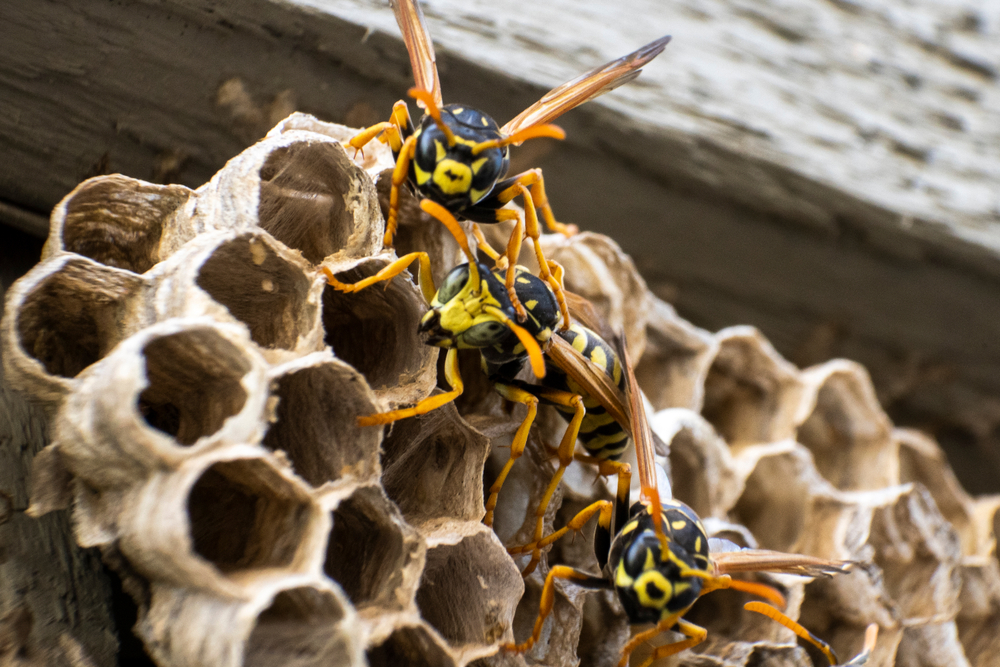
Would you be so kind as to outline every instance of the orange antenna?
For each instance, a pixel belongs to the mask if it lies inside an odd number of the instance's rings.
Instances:
[[[529,360],[532,370],[536,377],[540,379],[545,377],[546,371],[541,349],[536,339],[522,327],[518,325],[508,317],[498,307],[486,305],[482,309],[489,314],[495,317],[513,331],[525,348],[529,356]]]
[[[418,88],[411,88],[408,92],[409,95],[423,104],[428,115],[430,115],[437,126],[445,136],[450,146],[456,145],[456,137],[450,128],[443,122],[440,109],[436,102],[433,94],[425,90]]]
[[[561,140],[566,138],[565,131],[561,128],[552,124],[544,124],[526,128],[518,131],[502,139],[497,139],[480,142],[475,145],[472,149],[472,154],[477,155],[481,152],[488,149],[501,147],[512,144],[519,144],[529,139],[547,137]]]

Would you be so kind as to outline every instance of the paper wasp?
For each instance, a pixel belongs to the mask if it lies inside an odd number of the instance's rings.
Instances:
[[[527,316],[514,287],[517,259],[524,234],[533,239],[541,276],[557,294],[567,327],[569,318],[558,281],[552,278],[551,268],[537,242],[540,232],[537,220],[524,222],[517,211],[505,206],[527,187],[550,230],[570,234],[570,227],[557,222],[547,199],[541,170],[536,168],[507,178],[509,164],[508,147],[536,137],[565,138],[563,130],[547,123],[582,103],[635,78],[642,67],[662,51],[671,37],[661,38],[624,57],[597,68],[554,89],[501,128],[489,115],[465,105],[443,104],[433,45],[417,0],[392,0],[392,6],[409,54],[416,86],[408,92],[427,112],[414,127],[405,101],[397,101],[389,120],[364,129],[348,142],[357,152],[376,137],[389,144],[395,158],[384,244],[391,247],[397,224],[400,187],[406,182],[418,195],[438,203],[453,214],[476,223],[495,223],[507,220],[518,221],[505,253],[508,267],[505,284],[520,321]],[[491,250],[489,254],[498,262],[502,256]],[[477,227],[477,238],[485,245]]]
[[[484,522],[492,526],[493,510],[507,474],[524,449],[539,404],[555,405],[569,423],[558,449],[559,466],[536,512],[535,542],[542,538],[544,512],[567,467],[573,460],[578,437],[605,475],[629,469],[615,460],[625,449],[629,436],[620,425],[629,423],[624,413],[612,411],[623,402],[615,398],[624,388],[621,364],[612,348],[594,332],[573,322],[561,330],[563,315],[556,296],[548,284],[522,267],[517,267],[515,285],[528,314],[523,324],[515,323],[515,309],[507,294],[501,272],[477,261],[457,220],[445,207],[425,198],[420,207],[443,223],[455,237],[469,261],[452,269],[436,291],[430,273],[430,260],[425,252],[410,253],[372,276],[353,284],[342,283],[324,266],[328,282],[340,291],[357,291],[394,276],[414,260],[419,260],[419,282],[430,307],[419,325],[429,344],[448,349],[443,370],[451,391],[428,397],[413,407],[362,417],[357,422],[363,426],[383,424],[429,412],[457,398],[464,390],[458,367],[458,349],[479,349],[483,369],[500,396],[527,406],[527,414],[512,441],[510,458],[490,490]],[[531,383],[515,378],[528,361],[540,384]],[[526,218],[535,217],[530,193],[521,185],[526,202]],[[531,572],[540,557],[540,550],[533,550],[533,558],[525,572]],[[556,279],[561,281],[561,269],[556,265]],[[570,296],[574,302],[584,300]]]
[[[615,412],[625,412],[635,445],[641,492],[639,500],[630,507],[628,469],[620,471],[617,497],[614,502],[602,500],[587,506],[563,527],[535,543],[516,549],[512,553],[542,550],[571,530],[579,531],[596,513],[599,517],[593,546],[603,574],[595,575],[564,565],[554,565],[547,574],[541,596],[540,610],[531,636],[524,643],[504,646],[507,651],[522,652],[530,649],[540,638],[545,620],[553,608],[555,579],[564,579],[586,588],[615,590],[631,624],[654,624],[652,628],[636,633],[623,649],[619,667],[626,667],[634,649],[664,631],[675,630],[686,638],[657,648],[641,667],[701,643],[708,631],[682,618],[700,596],[715,590],[728,588],[753,594],[784,607],[783,595],[769,585],[732,579],[733,573],[762,571],[826,577],[846,570],[852,563],[757,549],[742,549],[725,540],[711,539],[693,509],[676,500],[662,500],[659,495],[652,433],[645,415],[624,341],[619,338],[618,351],[625,379],[623,402]],[[775,609],[771,619],[787,618]],[[789,619],[787,626],[794,630],[797,625]]]

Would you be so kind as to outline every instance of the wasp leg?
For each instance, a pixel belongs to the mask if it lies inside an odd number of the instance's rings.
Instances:
[[[498,253],[490,244],[485,237],[478,223],[472,223],[472,231],[478,247],[481,250],[496,263],[498,268],[506,268],[506,266],[500,267],[503,256]]]
[[[524,172],[511,178],[505,179],[495,186],[496,197],[501,206],[515,198],[520,192],[517,186],[521,185],[531,188],[531,193],[536,205],[542,210],[542,214],[548,228],[554,232],[562,233],[566,236],[572,236],[578,232],[577,226],[560,223],[556,221],[552,210],[545,193],[543,176],[541,169],[536,168]]]
[[[544,388],[536,389],[538,397],[549,403],[573,409],[574,413],[561,441],[558,452],[559,466],[552,478],[536,510],[536,525],[533,542],[536,543],[542,541],[544,528],[544,516],[553,495],[566,469],[574,459],[574,449],[581,424],[586,412],[582,397],[576,394]],[[532,552],[531,559],[521,575],[526,576],[533,572],[541,557],[541,549],[536,547]]]
[[[360,131],[348,142],[351,147],[355,149],[355,156],[360,152],[364,156],[363,149],[365,145],[384,132],[384,141],[388,143],[394,153],[398,153],[401,149],[403,142],[403,137],[412,134],[412,127],[406,103],[401,100],[395,103],[390,120],[373,125]]]
[[[537,261],[539,265],[539,277],[548,283],[555,295],[563,318],[561,329],[566,330],[570,325],[570,317],[560,275],[555,277],[550,269],[551,264],[546,258],[540,244],[540,229],[532,193],[541,182],[541,170],[532,170],[537,171],[539,180],[530,191],[523,183],[517,182],[513,187],[523,197],[525,211],[524,218],[524,235],[532,239]],[[511,263],[508,268],[507,279],[508,292],[513,292],[515,266],[517,262],[517,256],[511,254],[511,247],[515,241],[512,234],[511,243],[508,247],[508,257]],[[520,249],[522,235],[518,234],[515,248],[518,256]],[[498,195],[503,199],[505,190]]]
[[[450,348],[447,353],[445,363],[445,378],[452,389],[447,392],[431,396],[420,401],[413,407],[365,416],[358,417],[357,424],[363,427],[390,423],[402,419],[428,413],[456,399],[463,392],[464,386],[459,373],[457,348]]]
[[[540,637],[546,617],[551,613],[554,602],[554,583],[556,579],[563,579],[570,580],[582,587],[596,589],[609,589],[613,588],[613,583],[605,578],[592,575],[567,566],[559,565],[552,568],[547,575],[542,593],[539,613],[531,636],[523,644],[507,644],[502,647],[505,651],[520,653],[530,650]]]
[[[391,247],[394,234],[398,223],[399,193],[400,187],[407,181],[410,163],[414,156],[416,145],[416,137],[412,135],[404,141],[398,154],[395,167],[393,171],[390,192],[390,201],[386,224],[386,229],[383,241],[384,247]]]
[[[558,540],[570,531],[579,532],[594,515],[599,513],[598,526],[610,533],[613,505],[610,501],[600,500],[593,503],[582,510],[576,515],[562,528],[551,533],[540,540],[524,545],[508,548],[508,554],[513,555],[518,555],[545,548]]]
[[[414,260],[419,260],[418,282],[427,304],[431,302],[435,296],[436,290],[431,272],[431,266],[429,257],[427,253],[418,251],[406,255],[398,259],[371,276],[354,283],[341,283],[325,265],[320,268],[326,276],[328,283],[339,291],[349,293],[356,292],[379,282],[390,280],[411,265]]]
[[[499,394],[509,400],[521,403],[527,406],[528,412],[518,429],[512,442],[509,459],[490,489],[490,495],[486,503],[486,513],[482,523],[488,526],[492,526],[498,495],[514,463],[522,454],[526,444],[530,428],[535,418],[537,412],[538,398],[524,389],[501,382],[495,382],[494,387]]]
[[[800,624],[790,618],[779,610],[765,603],[754,601],[745,604],[744,609],[762,614],[787,628],[799,637],[811,643],[824,654],[832,667],[841,663],[828,643],[813,634]]]
[[[694,624],[679,618],[680,614],[673,614],[660,622],[652,629],[637,634],[624,646],[618,667],[627,667],[630,655],[635,648],[657,635],[675,626],[677,630],[689,638],[676,642],[658,647],[653,652],[651,656],[641,663],[640,667],[649,667],[655,660],[675,654],[692,647],[704,641],[707,636],[707,630]]]

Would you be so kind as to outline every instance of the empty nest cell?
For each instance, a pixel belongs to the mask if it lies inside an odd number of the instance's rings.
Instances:
[[[54,219],[61,227],[61,241],[64,249],[90,258],[100,263],[138,273],[144,273],[159,261],[159,248],[165,220],[187,202],[192,193],[188,188],[177,185],[157,185],[115,174],[90,179],[80,184],[55,210]]]
[[[791,413],[794,407],[790,399],[798,398],[792,394],[798,388],[795,369],[780,357],[755,329],[748,327],[734,327],[719,333],[720,346],[707,374],[702,414],[709,421],[731,446],[749,443],[771,442],[792,436]]]
[[[408,521],[418,524],[428,520],[445,518],[480,521],[485,511],[483,504],[483,468],[490,446],[489,440],[469,426],[458,414],[452,404],[426,414],[397,422],[383,444],[383,484],[387,493],[399,507]]]
[[[341,145],[335,142],[303,141],[275,148],[268,156],[260,169],[259,225],[287,246],[300,250],[305,258],[315,264],[348,245],[358,230],[355,209],[375,205],[374,187],[368,176],[350,161]]]
[[[16,328],[20,346],[24,352],[41,363],[49,374],[69,378],[75,377],[85,368],[102,358],[124,335],[121,321],[129,298],[143,288],[144,282],[140,277],[118,270],[106,267],[84,258],[65,256],[47,267],[47,273],[29,287],[20,304],[8,304],[16,309]],[[21,280],[31,280],[32,273]]]
[[[145,345],[143,352],[148,386],[138,397],[138,410],[149,425],[174,437],[181,445],[191,445],[200,438],[217,432],[228,418],[239,413],[245,404],[247,393],[242,384],[243,377],[252,370],[250,362],[237,346],[208,328],[196,328],[156,338]]]
[[[809,500],[814,491],[815,472],[808,454],[801,446],[790,442],[759,446],[753,471],[746,480],[744,490],[733,510],[734,518],[749,529],[759,542],[761,547],[781,551],[789,551],[795,546],[803,529]]]
[[[398,512],[376,487],[362,487],[340,503],[332,512],[333,526],[327,546],[324,572],[340,584],[355,607],[362,611],[369,607],[377,607],[382,611],[403,609],[412,604],[412,598],[421,563],[419,556],[421,549],[416,535],[403,521]]]
[[[848,362],[832,362],[805,374],[806,382],[814,376],[817,382],[814,404],[798,430],[797,440],[811,450],[817,468],[821,475],[838,488],[844,490],[864,490],[881,488],[897,482],[898,476],[896,448],[890,437],[891,425],[879,406],[869,379],[862,368]]]
[[[307,303],[312,279],[299,267],[282,258],[261,235],[245,234],[221,243],[204,262],[198,271],[196,283],[216,301],[226,307],[235,318],[248,326],[252,340],[264,349],[294,349],[300,335],[312,328],[316,315],[316,305]]]
[[[342,293],[327,285],[323,295],[322,317],[326,343],[332,348],[335,355],[358,370],[376,391],[387,391],[397,400],[414,402],[420,398],[400,395],[400,385],[409,385],[419,376],[436,371],[430,360],[437,357],[437,351],[424,344],[418,335],[418,326],[425,307],[417,289],[409,279],[409,274],[403,273],[384,285],[373,286],[355,293]],[[343,283],[353,283],[375,274],[389,262],[383,259],[374,259],[362,263],[354,268],[334,274]]]
[[[491,530],[480,524],[456,522],[439,527],[428,539],[427,558],[416,599],[422,618],[437,630],[452,646],[477,645],[491,646],[510,636],[511,619],[523,589],[523,583],[519,572]]]
[[[379,470],[379,445],[382,429],[357,427],[356,418],[377,412],[372,394],[361,375],[347,365],[332,358],[327,351],[302,358],[277,370],[271,393],[277,400],[274,416],[263,441],[264,446],[287,453],[297,473],[315,487],[347,476],[362,480],[377,477]]]
[[[244,667],[283,667],[290,664],[299,667],[332,667],[358,664],[352,659],[350,645],[357,640],[335,625],[345,616],[341,603],[330,592],[303,586],[280,591],[258,616],[245,646],[243,663]]]
[[[224,573],[248,570],[287,567],[292,565],[310,528],[313,508],[308,497],[275,471],[272,465],[261,459],[237,459],[213,463],[199,476],[188,492],[186,506],[194,551]]]
[[[456,663],[445,646],[441,645],[439,638],[422,625],[398,628],[382,642],[368,649],[366,657],[370,667],[394,667],[405,665],[415,667],[454,667]]]

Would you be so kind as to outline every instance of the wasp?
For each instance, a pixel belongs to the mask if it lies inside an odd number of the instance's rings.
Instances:
[[[409,54],[416,86],[408,92],[426,112],[415,126],[410,117],[405,100],[396,102],[389,120],[364,129],[350,140],[349,145],[359,152],[376,137],[389,145],[395,158],[384,244],[391,247],[397,224],[400,187],[406,182],[417,194],[441,205],[453,214],[476,223],[494,223],[510,220],[517,221],[505,254],[507,267],[505,286],[521,322],[527,315],[514,286],[520,244],[525,234],[533,240],[542,279],[548,282],[559,298],[565,322],[570,321],[559,284],[537,241],[540,231],[537,222],[523,222],[518,212],[505,206],[528,187],[550,230],[571,234],[572,227],[557,222],[547,199],[541,170],[536,168],[508,177],[509,147],[537,137],[565,138],[565,132],[548,122],[582,103],[637,77],[641,67],[660,54],[671,37],[665,36],[628,55],[593,70],[554,89],[502,127],[487,114],[463,104],[443,104],[433,45],[417,0],[392,0],[392,6]],[[491,250],[489,254],[502,265],[501,255]],[[486,246],[481,233],[476,229],[477,238]]]
[[[829,644],[811,633],[805,627],[793,620],[776,608],[761,602],[753,601],[745,604],[744,609],[762,614],[786,627],[799,637],[812,644],[825,656],[831,667],[860,667],[866,664],[876,645],[878,634],[878,625],[873,623],[867,626],[863,645],[861,652],[848,662],[841,664]]]
[[[616,411],[624,385],[621,363],[611,346],[595,332],[573,321],[564,328],[559,301],[549,284],[520,266],[515,269],[515,288],[526,309],[526,320],[519,324],[500,269],[490,269],[474,257],[461,224],[444,206],[424,198],[420,207],[443,223],[452,232],[468,261],[452,269],[445,277],[439,290],[434,288],[428,253],[416,252],[403,257],[371,277],[352,284],[342,283],[324,266],[328,282],[340,291],[357,291],[396,275],[403,267],[419,259],[418,281],[430,306],[419,327],[427,343],[447,349],[443,372],[451,390],[422,400],[416,406],[358,418],[359,426],[379,425],[429,412],[461,396],[463,385],[458,369],[458,349],[478,349],[483,370],[497,392],[506,399],[525,405],[528,411],[513,439],[509,459],[490,490],[483,522],[492,526],[494,509],[507,474],[524,450],[539,404],[554,405],[569,423],[557,451],[559,465],[536,511],[535,542],[543,538],[543,514],[568,465],[575,459],[575,444],[579,438],[590,455],[582,457],[597,462],[600,472],[607,475],[629,470],[627,465],[615,461],[626,449],[629,435],[620,424],[628,423],[625,414]],[[527,363],[540,383],[530,383],[516,377]],[[530,193],[524,188],[527,218],[534,216]],[[534,549],[526,574],[533,570],[542,552]],[[562,281],[561,269],[556,264],[556,280]],[[584,300],[570,295],[573,302]]]
[[[601,499],[585,508],[563,527],[537,542],[515,549],[511,553],[535,552],[551,544],[570,531],[579,531],[595,515],[599,516],[593,545],[602,573],[597,576],[565,565],[554,565],[547,574],[543,587],[539,613],[531,636],[521,644],[508,644],[503,648],[514,653],[528,651],[540,638],[545,620],[553,608],[555,580],[564,579],[584,588],[615,590],[631,624],[654,624],[652,628],[638,633],[624,646],[618,667],[627,667],[631,653],[640,645],[667,630],[677,631],[686,638],[657,648],[642,667],[703,642],[708,631],[682,618],[701,596],[718,589],[734,589],[758,596],[784,607],[784,597],[775,589],[764,584],[732,579],[732,573],[762,571],[796,574],[804,576],[829,576],[846,570],[852,563],[757,549],[742,549],[724,540],[710,539],[696,512],[680,501],[659,498],[653,436],[637,393],[635,378],[623,339],[617,338],[616,347],[625,378],[623,402],[615,412],[627,414],[628,428],[634,440],[641,492],[639,500],[630,506],[630,470],[621,470],[615,503]],[[772,618],[786,617],[775,609]]]

